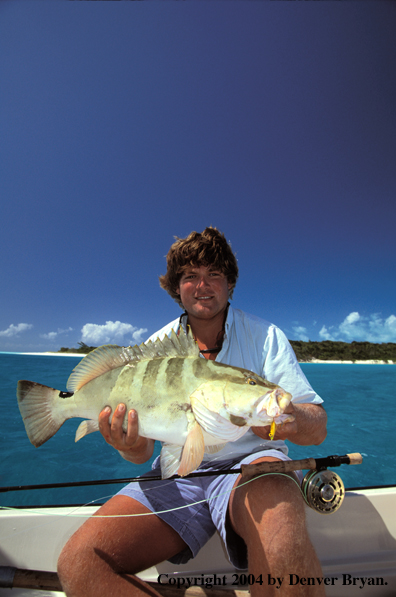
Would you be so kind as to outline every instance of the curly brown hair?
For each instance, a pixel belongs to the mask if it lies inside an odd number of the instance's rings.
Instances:
[[[176,292],[182,275],[189,267],[209,266],[223,273],[231,285],[230,294],[231,299],[238,276],[238,270],[237,261],[230,245],[223,234],[214,227],[208,227],[201,233],[193,231],[184,239],[175,236],[176,240],[172,245],[166,257],[167,263],[167,270],[166,274],[159,277],[160,286],[167,291],[170,296],[183,308],[183,306],[180,300],[180,295]]]

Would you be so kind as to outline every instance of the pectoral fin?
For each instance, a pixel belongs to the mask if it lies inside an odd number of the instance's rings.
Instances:
[[[180,465],[182,448],[180,445],[170,444],[164,443],[161,452],[160,459],[161,469],[161,473],[162,479],[166,479],[170,477],[176,473]]]
[[[91,420],[86,420],[82,421],[77,429],[75,437],[75,442],[79,441],[80,439],[89,434],[93,432],[95,432],[99,430],[99,425],[97,421]]]
[[[235,425],[219,414],[210,410],[195,397],[191,396],[190,399],[191,405],[196,419],[203,429],[212,436],[224,442],[235,441],[244,435],[248,429],[248,425],[242,426]]]
[[[194,421],[188,434],[184,446],[164,443],[161,452],[160,460],[161,464],[161,474],[163,479],[167,479],[176,473],[181,476],[186,476],[197,468],[201,463],[204,456],[204,439],[202,429],[198,423]]]
[[[201,428],[198,422],[194,422],[189,432],[185,443],[183,447],[181,460],[179,468],[177,472],[181,476],[187,475],[196,469],[201,463],[204,456],[204,451],[205,449],[203,433]]]
[[[214,445],[205,445],[205,452],[209,454],[213,454],[218,452],[224,448],[225,444],[223,442],[222,444]]]

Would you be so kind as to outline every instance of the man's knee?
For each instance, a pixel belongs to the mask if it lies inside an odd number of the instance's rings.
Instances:
[[[265,509],[269,511],[282,510],[289,513],[291,516],[302,517],[305,521],[305,513],[304,500],[300,486],[294,476],[284,475],[272,475],[263,479],[263,483],[252,488],[255,493],[256,499],[261,500]]]
[[[74,534],[69,540],[63,548],[58,559],[57,566],[58,576],[65,591],[71,587],[74,583],[78,584],[80,581],[80,574],[86,574],[88,569],[87,563],[78,540],[77,541]]]
[[[96,539],[92,532],[91,525],[84,524],[72,535],[63,548],[59,556],[57,564],[57,569],[60,581],[65,592],[69,595],[83,595],[84,593],[80,591],[81,587],[88,586],[95,581],[95,575],[97,571],[98,559],[95,548]]]
[[[275,520],[277,525],[305,528],[305,510],[303,497],[299,486],[294,478],[277,475],[270,475],[265,477],[258,478],[238,489],[235,494],[230,513],[232,523],[236,531],[242,536],[249,533],[249,529],[253,526],[257,528],[261,525],[267,526]]]

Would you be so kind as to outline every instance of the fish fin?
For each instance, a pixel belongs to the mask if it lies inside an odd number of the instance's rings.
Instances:
[[[203,429],[206,432],[216,438],[226,442],[231,441],[235,441],[244,435],[248,431],[248,426],[239,426],[235,425],[228,420],[217,413],[208,409],[205,405],[192,395],[190,397],[191,406],[196,419]]]
[[[161,475],[163,479],[169,479],[172,475],[176,474],[179,467],[181,458],[182,446],[174,444],[170,444],[164,443],[162,446],[160,461],[161,461]]]
[[[223,444],[213,445],[208,445],[210,446],[205,445],[205,452],[211,454],[217,453],[225,447],[225,443],[221,443]]]
[[[60,391],[34,382],[23,380],[19,380],[17,388],[17,397],[19,409],[23,419],[26,431],[30,441],[35,447],[39,447],[54,435],[59,429],[68,417],[66,417],[63,408],[57,402],[64,399],[59,397]]]
[[[187,336],[183,330],[178,337],[173,329],[170,337],[166,336],[162,339],[158,338],[153,342],[151,341],[130,347],[122,347],[115,345],[104,345],[99,347],[91,352],[83,359],[79,363],[72,372],[67,383],[67,389],[73,392],[75,392],[90,381],[111,370],[128,365],[132,365],[141,361],[157,358],[163,358],[167,356],[199,356],[199,349],[190,329]]]
[[[282,425],[282,424],[287,422],[291,422],[295,420],[295,419],[294,415],[282,413],[284,414],[279,415],[274,418],[274,422],[278,425]]]
[[[166,479],[170,477],[176,473],[180,465],[182,448],[180,445],[170,444],[164,443],[162,447],[160,458],[161,469],[161,473],[162,479]]]
[[[75,439],[75,443],[81,439],[85,436],[93,432],[95,432],[99,430],[99,425],[98,421],[90,420],[85,420],[80,423],[80,424],[76,431]]]
[[[204,456],[204,438],[202,430],[198,422],[195,421],[192,426],[187,436],[187,438],[182,450],[181,461],[177,472],[181,476],[185,476],[198,468],[202,461]]]
[[[96,349],[83,358],[77,366],[73,370],[67,382],[67,389],[74,392],[78,390],[88,382],[113,369],[124,366],[128,361],[128,356],[125,352],[125,348],[114,345],[105,345]]]

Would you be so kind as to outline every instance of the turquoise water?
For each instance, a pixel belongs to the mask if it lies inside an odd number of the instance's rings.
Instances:
[[[149,469],[150,463],[140,466],[133,465],[123,460],[103,439],[99,433],[90,434],[75,445],[74,436],[79,421],[75,419],[67,421],[54,437],[38,449],[34,448],[28,440],[16,402],[16,387],[18,379],[27,379],[64,390],[71,371],[80,361],[80,357],[59,357],[0,353],[0,403],[1,409],[0,430],[0,487],[19,485],[66,482],[133,477]],[[302,368],[315,389],[324,399],[329,421],[327,439],[319,446],[301,447],[289,443],[289,455],[293,458],[318,457],[355,452],[363,453],[363,464],[358,466],[345,466],[335,469],[341,476],[346,487],[359,487],[390,484],[396,484],[396,444],[393,423],[396,417],[396,366],[372,365],[302,364]],[[87,503],[95,500],[105,501],[118,490],[117,484],[108,486],[23,491],[0,493],[0,506]]]

